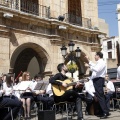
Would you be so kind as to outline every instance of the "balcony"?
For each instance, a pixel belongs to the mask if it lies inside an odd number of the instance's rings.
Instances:
[[[26,13],[35,15],[45,18],[49,18],[50,16],[50,7],[45,7],[47,6],[40,5],[37,3],[32,2],[28,0],[0,0],[0,6],[6,7],[12,9],[12,10],[16,10]]]
[[[68,23],[76,25],[87,28],[91,28],[91,19],[86,18],[78,16],[71,14],[66,13],[65,15],[64,13],[65,21],[65,22],[69,22]]]

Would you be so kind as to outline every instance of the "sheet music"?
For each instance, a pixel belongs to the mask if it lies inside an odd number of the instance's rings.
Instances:
[[[29,86],[30,88],[31,81],[23,81],[14,89],[17,90],[26,90]]]
[[[34,89],[35,90],[46,90],[47,87],[49,83],[47,82],[42,82],[44,81],[40,82],[42,81],[38,82]]]

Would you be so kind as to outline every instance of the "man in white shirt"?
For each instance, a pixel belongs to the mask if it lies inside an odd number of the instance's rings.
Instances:
[[[89,81],[85,83],[86,99],[86,103],[87,103],[85,114],[87,115],[90,114],[90,109],[94,99],[95,95],[94,96],[95,90],[93,85],[93,81],[89,78],[88,77]]]
[[[49,85],[47,87],[45,91],[41,90],[39,91],[41,92],[37,93],[35,100],[36,102],[41,101],[43,104],[43,109],[46,110],[50,110],[54,103],[54,99],[52,90],[50,82]]]
[[[110,81],[109,78],[108,74],[106,74],[105,79],[105,86],[106,90],[105,88],[106,92],[105,96],[106,98],[106,103],[109,110],[110,108],[110,99],[112,98],[114,91],[115,93],[115,88],[113,82]]]
[[[37,91],[34,90],[36,94],[36,97],[35,95],[34,99],[36,102],[41,101],[43,104],[43,109],[46,110],[51,109],[52,105],[53,107],[54,102],[53,93],[51,88],[51,84],[50,83],[46,84],[48,85],[46,89],[47,90],[35,90]],[[34,81],[34,85],[32,85],[34,89],[35,87],[38,81],[39,82],[46,82],[46,83],[49,81],[43,81],[43,77],[39,75],[36,76],[36,81]],[[39,107],[39,104],[36,105]]]
[[[103,116],[100,118],[103,119],[107,118],[107,116],[111,115],[109,114],[109,110],[107,108],[106,102],[105,100],[103,86],[104,88],[104,78],[106,74],[106,65],[104,61],[103,60],[103,54],[100,52],[96,52],[95,58],[95,62],[96,60],[97,62],[98,63],[94,64],[90,61],[88,57],[86,57],[86,59],[88,62],[90,68],[92,72],[92,74],[91,78],[93,81],[94,86],[95,90],[95,94],[98,99],[99,103],[103,113],[102,112]]]
[[[89,77],[89,81],[85,83],[85,89],[87,93],[89,93],[93,98],[94,96],[95,90],[93,84],[93,82]]]

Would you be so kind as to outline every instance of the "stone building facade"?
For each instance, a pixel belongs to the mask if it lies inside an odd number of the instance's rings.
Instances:
[[[55,74],[57,71],[56,67],[59,63],[64,62],[66,63],[70,60],[64,60],[61,54],[61,50],[60,49],[63,44],[67,46],[70,41],[72,41],[75,43],[75,47],[79,47],[82,51],[80,59],[77,60],[77,64],[79,68],[79,75],[86,74],[86,68],[84,64],[85,59],[84,57],[85,55],[89,56],[91,60],[94,60],[94,56],[96,51],[100,51],[100,40],[97,36],[101,34],[105,34],[98,29],[94,29],[94,25],[99,28],[98,17],[98,11],[97,0],[0,0],[0,42],[1,40],[0,47],[0,73],[14,72],[17,76],[21,71],[25,71],[27,70],[31,72],[32,76],[36,73],[44,73],[46,76],[51,74]],[[59,16],[64,16],[64,20],[60,22]]]

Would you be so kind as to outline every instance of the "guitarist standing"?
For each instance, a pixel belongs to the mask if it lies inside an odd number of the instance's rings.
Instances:
[[[79,95],[75,90],[75,88],[76,88],[82,83],[78,82],[77,82],[74,88],[69,90],[66,90],[64,94],[60,96],[56,96],[58,95],[54,94],[54,100],[56,103],[61,102],[67,101],[70,102],[75,102],[76,104],[76,108],[78,115],[78,119],[76,120],[84,120],[83,118],[82,107],[82,103],[81,99]],[[69,78],[65,75],[68,70],[65,64],[64,63],[60,63],[59,65],[58,63],[57,70],[60,72],[58,73],[54,76],[50,78],[50,83],[53,85],[57,85],[58,87],[59,90],[60,88],[61,87],[67,88],[68,87],[67,83],[63,82],[67,79]],[[58,81],[59,80],[61,81]]]

